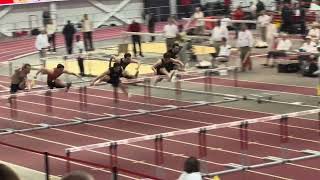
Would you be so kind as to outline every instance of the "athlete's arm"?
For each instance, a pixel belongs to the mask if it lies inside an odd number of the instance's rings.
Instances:
[[[34,75],[35,80],[40,73],[43,74],[48,74],[49,72],[49,70],[45,68],[41,68],[36,74],[35,77]]]
[[[157,69],[156,68],[161,64],[161,60],[159,60],[152,66],[152,69],[156,75],[157,72]]]

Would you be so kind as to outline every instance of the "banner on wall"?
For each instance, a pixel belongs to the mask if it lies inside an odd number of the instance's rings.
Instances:
[[[21,4],[36,3],[48,2],[57,1],[66,1],[64,0],[0,0],[0,6],[3,5],[8,5]]]

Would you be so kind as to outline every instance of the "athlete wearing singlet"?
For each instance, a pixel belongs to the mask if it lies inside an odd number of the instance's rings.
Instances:
[[[128,61],[123,58],[121,58],[119,63],[121,66],[123,70],[125,70],[127,66],[132,62],[130,61]]]
[[[168,59],[162,58],[161,61],[162,62],[155,67],[157,71],[157,73],[155,74],[160,75],[167,75],[160,70],[163,68],[168,72],[169,72],[175,69],[175,65],[173,61],[170,59]]]
[[[61,76],[64,72],[62,71],[58,68],[54,68],[53,71],[49,71],[47,74],[47,84],[50,89],[57,88],[63,88],[66,86],[63,86],[59,84],[58,84],[54,81],[58,80],[56,79]]]
[[[118,87],[121,82],[120,78],[121,78],[123,72],[123,68],[122,68],[121,64],[119,64],[115,63],[113,67],[109,68],[108,74],[109,78],[106,78],[105,81],[110,84],[114,87]]]
[[[21,67],[23,68],[16,69],[14,73],[11,78],[11,82],[10,91],[11,93],[15,93],[19,90],[22,90],[26,88],[27,86],[27,76],[30,72],[31,68],[31,65],[29,64],[25,64]]]
[[[140,62],[136,60],[132,59],[131,60],[131,55],[130,53],[126,53],[125,55],[124,53],[124,58],[122,58],[116,62],[119,63],[122,68],[122,73],[121,77],[126,77],[124,78],[130,79],[137,78],[139,70],[140,64]],[[130,75],[126,69],[126,67],[130,64],[132,63],[137,63],[138,65],[137,69],[137,73],[134,75]]]
[[[35,79],[39,73],[46,74],[47,76],[47,84],[50,89],[57,88],[67,88],[68,91],[69,87],[70,89],[71,83],[64,83],[62,80],[58,79],[62,74],[66,74],[73,75],[81,79],[81,77],[74,73],[64,70],[64,66],[62,64],[58,64],[57,67],[52,70],[49,70],[44,68],[39,70],[36,74]]]

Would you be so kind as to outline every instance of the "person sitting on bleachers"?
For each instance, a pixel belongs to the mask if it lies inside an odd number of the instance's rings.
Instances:
[[[305,41],[301,47],[299,49],[300,52],[304,52],[311,53],[317,52],[316,43],[311,40],[313,39],[309,36],[308,35],[305,39]]]
[[[213,67],[215,67],[215,64],[218,63],[225,63],[227,67],[228,65],[229,57],[231,53],[231,47],[228,43],[227,45],[227,40],[226,38],[222,38],[221,44],[219,48],[220,50],[217,56],[213,59],[212,66]]]
[[[315,42],[313,42],[310,36],[307,36],[305,39],[305,41],[301,47],[299,49],[300,53],[298,57],[299,62],[302,68],[306,61],[307,62],[311,61],[313,54],[314,54],[318,53],[317,49],[316,45],[317,46]]]
[[[265,64],[262,65],[268,67],[266,66],[274,67],[274,59],[278,57],[285,57],[286,55],[286,51],[289,51],[291,49],[292,45],[292,44],[291,40],[287,38],[287,34],[283,34],[285,33],[281,34],[281,37],[277,43],[275,50],[273,51],[268,52],[267,59]],[[272,64],[269,64],[270,63]]]
[[[311,28],[308,33],[308,37],[309,35],[313,40],[317,40],[316,41],[320,39],[320,33],[319,24],[315,22],[311,25]]]

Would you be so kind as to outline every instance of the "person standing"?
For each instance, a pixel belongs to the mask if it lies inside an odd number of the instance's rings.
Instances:
[[[265,10],[265,6],[263,2],[260,0],[258,0],[256,6],[256,13],[257,15],[261,13],[261,11],[264,11]]]
[[[36,49],[40,52],[39,53],[40,58],[42,58],[46,56],[46,51],[49,46],[48,37],[45,30],[41,30],[41,32],[38,36],[37,34],[35,45]]]
[[[241,7],[242,6],[238,6],[236,10],[234,11],[233,15],[233,19],[236,20],[244,20],[245,15]],[[234,23],[236,37],[235,35],[236,40],[238,38],[238,34],[240,27],[241,23]]]
[[[174,44],[177,36],[179,33],[179,31],[177,25],[175,23],[174,19],[171,17],[169,17],[168,20],[168,24],[164,26],[163,33],[164,31],[164,36],[166,39],[166,46],[167,50],[165,51],[169,51]]]
[[[56,26],[53,22],[54,21],[50,20],[46,27],[46,31],[48,36],[49,45],[50,43],[49,50],[50,52],[54,52],[55,54],[56,50],[56,35],[55,35],[57,27]]]
[[[139,55],[142,57],[144,57],[142,53],[141,42],[141,36],[139,35],[132,35],[131,38],[132,36],[132,40],[134,56],[137,57],[137,54],[136,43],[139,47]],[[137,23],[134,19],[131,24],[130,24],[128,28],[128,32],[141,32],[141,27],[139,23]]]
[[[80,76],[85,76],[84,63],[84,54],[86,53],[84,45],[84,43],[81,39],[81,37],[82,36],[78,35],[76,37],[76,48],[78,55],[77,59],[80,72]]]
[[[82,28],[84,43],[86,52],[87,51],[92,51],[94,50],[92,36],[93,28],[93,24],[90,19],[89,21],[88,14],[84,14],[82,22]]]
[[[264,42],[266,42],[267,38],[267,28],[268,26],[271,22],[271,17],[266,14],[264,10],[262,10],[260,15],[257,20],[258,25],[260,29],[261,39]]]
[[[229,33],[227,28],[225,26],[221,26],[221,22],[219,21],[218,21],[215,26],[211,33],[211,39],[210,39],[215,49],[215,53],[214,57],[215,56],[219,54],[220,47],[222,43],[222,39],[225,38],[227,41],[228,39]]]
[[[66,47],[67,51],[68,54],[72,54],[73,50],[73,41],[74,35],[76,32],[76,30],[74,26],[71,22],[70,20],[69,20],[66,25],[65,25],[63,29],[63,33],[65,40]]]
[[[154,33],[155,31],[155,25],[156,21],[155,17],[153,13],[148,13],[146,16],[146,20],[149,34],[150,33]],[[151,38],[150,42],[156,41],[155,40],[155,36],[151,36]]]
[[[195,30],[195,34],[200,35],[204,33],[204,29],[205,21],[199,19],[203,19],[204,18],[204,14],[201,10],[201,7],[196,7],[195,11],[191,19],[194,20],[195,20],[195,24],[196,28]]]
[[[42,15],[43,27],[44,27],[48,26],[46,25],[50,23],[49,22],[51,19],[51,15],[49,10],[44,10],[46,11],[43,11]]]
[[[237,46],[240,50],[241,68],[243,72],[247,70],[245,69],[252,70],[252,63],[250,58],[250,54],[251,48],[252,48],[254,43],[254,39],[252,33],[248,30],[246,25],[244,24],[242,24],[241,29],[238,36],[237,42]]]
[[[282,22],[281,27],[281,31],[285,32],[290,33],[292,32],[291,27],[292,29],[292,20],[293,12],[290,8],[288,3],[285,3],[283,7],[281,12]]]

